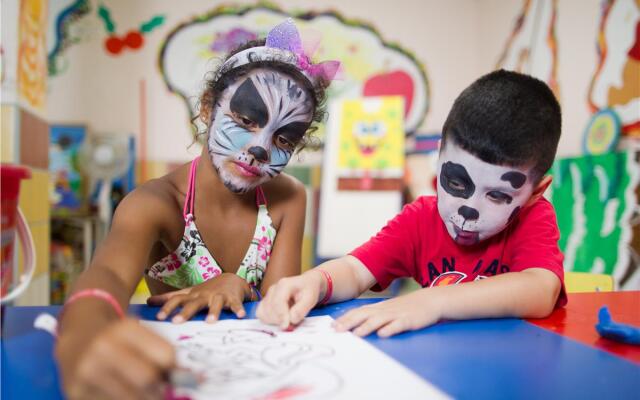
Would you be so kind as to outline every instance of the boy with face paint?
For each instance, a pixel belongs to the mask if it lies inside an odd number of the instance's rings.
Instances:
[[[205,145],[200,156],[164,177],[143,184],[125,198],[116,211],[110,232],[98,249],[90,267],[79,278],[70,301],[65,306],[56,351],[66,395],[71,398],[162,398],[163,379],[175,365],[175,354],[171,345],[151,331],[128,319],[118,319],[143,275],[152,294],[147,303],[162,306],[156,317],[161,320],[169,318],[175,323],[184,322],[201,310],[207,309],[206,322],[215,322],[223,308],[232,310],[239,319],[246,315],[242,302],[258,300],[280,278],[299,274],[306,199],[304,185],[282,172],[296,150],[303,146],[313,122],[321,121],[325,90],[336,71],[339,62],[312,63],[302,49],[300,37],[291,19],[273,28],[265,40],[250,42],[232,52],[210,79],[200,101],[200,118],[207,128]]]
[[[345,257],[329,261],[297,277],[283,279],[274,285],[258,307],[257,314],[262,321],[286,327],[300,323],[309,310],[319,303],[334,302],[355,298],[368,289],[383,290],[397,277],[413,277],[423,288],[412,293],[350,311],[336,321],[336,330],[351,330],[360,337],[374,332],[383,337],[428,326],[443,320],[508,317],[545,317],[555,308],[567,303],[563,280],[562,255],[557,244],[559,235],[553,206],[541,196],[552,181],[545,174],[553,162],[561,130],[560,106],[551,90],[541,81],[522,74],[500,70],[483,76],[462,92],[455,102],[444,125],[437,175],[437,196],[424,196],[409,204],[375,236]]]

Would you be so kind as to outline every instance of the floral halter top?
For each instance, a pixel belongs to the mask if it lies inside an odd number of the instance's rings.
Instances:
[[[195,223],[194,216],[195,180],[198,157],[192,161],[189,178],[189,185],[184,207],[183,214],[185,221],[185,230],[181,241],[177,249],[153,265],[148,271],[148,275],[152,278],[179,289],[193,286],[220,275],[223,271],[209,251],[203,241]],[[256,203],[258,208],[257,223],[252,241],[238,269],[236,274],[246,280],[250,285],[258,286],[262,280],[270,257],[272,247],[277,233],[273,225],[267,209],[266,199],[262,187],[256,187]]]

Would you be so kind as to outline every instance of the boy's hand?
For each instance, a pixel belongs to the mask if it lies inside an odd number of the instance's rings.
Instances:
[[[286,329],[293,325],[299,324],[313,307],[318,303],[320,294],[323,290],[325,283],[323,275],[320,272],[312,270],[307,272],[300,276],[283,278],[271,287],[267,294],[259,304],[255,315],[263,322],[268,324],[277,325],[282,329]]]
[[[362,337],[376,331],[379,337],[388,337],[409,330],[415,330],[437,323],[441,317],[440,309],[437,303],[433,301],[425,289],[378,303],[361,307],[350,311],[335,321],[335,329],[340,332],[352,330],[354,334]]]
[[[189,319],[202,309],[208,308],[208,314],[205,322],[214,322],[218,320],[222,308],[232,310],[239,319],[247,316],[243,304],[245,298],[251,298],[251,288],[245,280],[233,273],[224,273],[219,276],[192,287],[163,294],[152,296],[147,299],[147,304],[151,306],[163,305],[156,317],[160,320],[165,320],[176,308],[181,307],[181,311],[172,318],[172,322],[181,323]]]
[[[133,319],[127,319],[113,323],[88,341],[75,332],[67,332],[60,336],[56,345],[56,352],[60,368],[65,394],[70,399],[86,399],[105,398],[122,399],[129,398],[150,399],[155,398],[160,399],[164,398],[165,377],[171,368],[175,367],[175,352],[171,344]]]

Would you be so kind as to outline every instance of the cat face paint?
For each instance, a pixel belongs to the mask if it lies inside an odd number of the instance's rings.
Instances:
[[[529,199],[534,189],[532,181],[528,178],[531,168],[517,168],[486,163],[458,146],[455,142],[449,141],[441,151],[438,167],[437,205],[439,213],[451,237],[458,243],[464,245],[473,245],[502,231]]]
[[[236,193],[243,193],[269,180],[279,174],[284,168],[309,127],[313,116],[313,102],[307,92],[292,79],[286,75],[266,69],[256,69],[225,90],[216,108],[208,139],[208,149],[214,165],[226,187]]]

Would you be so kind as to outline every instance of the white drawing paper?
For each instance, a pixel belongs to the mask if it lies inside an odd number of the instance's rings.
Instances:
[[[242,320],[223,320],[210,325],[202,321],[192,321],[181,324],[151,321],[141,322],[174,344],[177,350],[178,365],[199,375],[204,380],[197,389],[181,388],[174,394],[193,399],[249,399],[253,400],[314,399],[447,399],[447,395],[371,345],[351,333],[337,333],[332,327],[333,318],[326,316],[308,318],[292,332],[285,332],[254,319]]]

